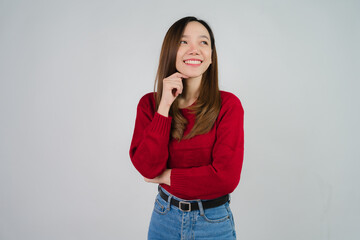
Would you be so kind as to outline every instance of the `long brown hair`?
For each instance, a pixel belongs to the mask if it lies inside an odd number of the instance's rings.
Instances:
[[[165,36],[162,46],[154,88],[154,94],[157,111],[162,95],[163,79],[177,72],[176,65],[176,58],[178,49],[180,45],[180,39],[187,24],[192,21],[196,21],[202,24],[206,28],[210,35],[212,54],[212,62],[206,71],[203,73],[200,88],[199,96],[195,104],[189,108],[196,116],[195,124],[189,134],[183,136],[186,125],[188,123],[185,117],[181,113],[178,106],[178,98],[176,98],[171,106],[169,114],[173,119],[172,121],[171,132],[172,137],[178,140],[191,138],[197,135],[209,132],[213,126],[219,113],[221,106],[221,98],[218,85],[218,71],[217,56],[214,36],[212,31],[208,24],[204,21],[191,16],[189,17],[185,17],[177,21],[170,27]],[[183,92],[187,90],[184,87]],[[157,91],[155,91],[157,85]]]

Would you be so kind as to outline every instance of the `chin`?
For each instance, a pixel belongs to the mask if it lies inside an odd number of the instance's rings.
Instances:
[[[195,78],[203,75],[201,74],[203,73],[198,74],[200,73],[196,73],[187,71],[178,71],[181,73],[185,75],[190,77],[191,78]]]

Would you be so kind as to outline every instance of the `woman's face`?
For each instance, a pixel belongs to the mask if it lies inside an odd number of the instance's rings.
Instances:
[[[208,68],[211,63],[212,50],[211,47],[210,36],[206,28],[200,23],[196,21],[191,21],[193,22],[189,22],[185,28],[182,38],[180,40],[180,46],[177,53],[176,60],[176,68],[179,72],[192,78],[201,76]]]

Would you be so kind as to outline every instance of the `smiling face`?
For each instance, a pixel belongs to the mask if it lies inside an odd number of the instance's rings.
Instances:
[[[200,23],[196,21],[192,21],[187,24],[184,30],[183,35],[180,40],[180,45],[176,57],[176,70],[192,78],[201,77],[203,73],[207,70],[212,61],[211,62],[212,53],[210,37],[209,33],[205,27]]]

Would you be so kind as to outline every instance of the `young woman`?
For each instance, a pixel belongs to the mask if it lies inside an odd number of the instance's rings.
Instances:
[[[207,23],[194,17],[185,17],[174,23],[167,32],[162,46],[155,84],[157,91],[145,95],[141,98],[137,107],[137,113],[134,132],[130,148],[130,157],[134,166],[144,177],[146,182],[159,184],[159,192],[156,198],[148,233],[148,239],[222,239],[236,239],[234,220],[229,206],[230,196],[239,183],[243,160],[244,144],[243,118],[244,112],[241,102],[234,94],[219,90],[218,83],[218,71],[215,41],[212,31]]]

